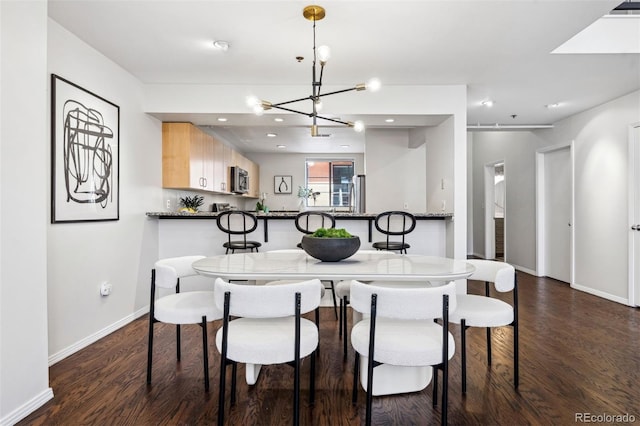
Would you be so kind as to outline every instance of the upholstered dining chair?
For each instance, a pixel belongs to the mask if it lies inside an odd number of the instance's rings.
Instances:
[[[367,365],[366,380],[362,378],[361,382],[367,393],[365,425],[370,425],[372,418],[372,402],[374,391],[375,368],[383,363],[398,366],[432,366],[433,371],[432,394],[433,405],[437,406],[437,384],[438,370],[442,370],[442,393],[441,424],[447,425],[448,385],[448,363],[455,351],[455,341],[448,328],[449,313],[455,311],[456,307],[455,281],[442,286],[405,288],[379,287],[352,280],[351,289],[351,302],[353,309],[367,316],[353,326],[351,333],[351,342],[355,351],[354,372],[353,403],[357,403],[357,395],[360,357],[367,358],[362,362]],[[435,319],[442,319],[442,324],[435,323]]]
[[[470,259],[466,261],[476,267],[469,280],[485,281],[485,295],[462,294],[458,295],[458,309],[450,315],[449,321],[456,324],[460,324],[461,340],[462,392],[466,394],[466,330],[470,327],[486,327],[487,353],[488,365],[491,365],[491,327],[512,326],[514,331],[513,338],[514,385],[515,389],[519,385],[518,332],[518,310],[517,277],[513,266],[504,262],[478,259]],[[490,282],[498,292],[513,292],[513,305],[499,299],[490,296]]]
[[[216,346],[221,355],[218,418],[218,425],[224,424],[225,389],[226,385],[226,367],[232,365],[231,405],[235,405],[235,377],[238,363],[252,364],[258,366],[276,364],[292,363],[294,368],[294,381],[293,385],[294,403],[293,412],[294,425],[299,425],[299,411],[300,373],[301,359],[311,355],[310,380],[310,402],[313,403],[315,395],[315,356],[319,335],[317,325],[300,316],[319,307],[322,285],[318,279],[294,283],[268,286],[251,286],[232,284],[218,278],[215,282],[214,290],[216,306],[223,311],[223,325],[216,335]]]
[[[411,246],[405,242],[405,236],[414,230],[416,225],[416,217],[410,213],[402,211],[387,211],[377,215],[374,221],[374,224],[377,231],[385,235],[385,240],[372,243],[372,247],[378,250],[383,250],[396,251],[407,254],[407,250]],[[401,237],[401,241],[391,240],[397,237]]]
[[[227,234],[228,239],[222,246],[226,249],[225,254],[230,252],[235,254],[235,250],[248,250],[257,252],[262,243],[247,239],[247,235],[253,232],[257,229],[258,221],[257,217],[252,213],[236,210],[230,210],[219,213],[216,219],[216,222],[219,229]]]
[[[212,291],[192,291],[180,292],[180,279],[198,274],[192,267],[192,263],[205,257],[203,256],[185,256],[157,260],[151,273],[151,280],[147,370],[147,383],[151,384],[153,353],[154,323],[159,322],[176,324],[176,338],[177,362],[181,362],[181,325],[188,324],[199,324],[202,330],[204,379],[205,391],[209,390],[207,323],[222,318],[222,311],[216,308]],[[156,298],[157,289],[169,289],[176,292]]]

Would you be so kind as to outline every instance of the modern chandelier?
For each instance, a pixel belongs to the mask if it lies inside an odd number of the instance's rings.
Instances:
[[[310,5],[303,8],[303,17],[313,22],[313,53],[312,76],[312,86],[311,95],[305,97],[283,102],[274,103],[252,97],[248,98],[247,103],[257,115],[261,115],[265,110],[276,109],[308,116],[312,119],[311,132],[312,137],[320,136],[317,121],[319,119],[341,124],[354,128],[355,131],[360,132],[364,130],[364,124],[360,121],[351,122],[329,117],[318,115],[322,105],[322,98],[331,95],[352,91],[361,91],[366,90],[377,91],[380,87],[380,81],[377,79],[372,79],[366,83],[360,83],[351,88],[324,93],[322,93],[322,81],[324,68],[330,56],[330,50],[328,46],[323,45],[316,48],[316,21],[322,20],[325,16],[325,8],[315,5]],[[310,100],[312,104],[312,108],[311,112],[305,112],[287,107],[286,105]],[[297,57],[298,62],[304,59],[301,57]]]

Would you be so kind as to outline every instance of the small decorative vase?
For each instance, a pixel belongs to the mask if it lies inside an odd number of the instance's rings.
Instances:
[[[298,208],[299,212],[307,211],[306,210],[306,204],[304,199],[302,198],[299,199],[299,204]]]

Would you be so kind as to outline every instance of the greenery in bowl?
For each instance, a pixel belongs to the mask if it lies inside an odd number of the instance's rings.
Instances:
[[[310,236],[321,238],[352,238],[353,236],[343,228],[319,228]]]
[[[183,207],[178,211],[185,212],[194,213],[198,212],[199,207],[204,203],[204,196],[195,195],[192,197],[187,196],[180,198],[180,205]]]

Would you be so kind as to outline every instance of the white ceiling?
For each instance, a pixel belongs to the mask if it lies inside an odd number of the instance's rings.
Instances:
[[[349,87],[375,76],[385,85],[468,85],[468,125],[546,125],[640,88],[640,54],[551,54],[554,50],[619,4],[622,0],[504,1],[418,1],[381,0],[375,1],[326,0],[320,3],[327,11],[327,18],[317,23],[317,43],[332,46],[332,57],[325,70],[324,81],[328,85]],[[49,16],[145,83],[264,85],[302,85],[311,84],[312,24],[302,17],[302,8],[311,2],[298,1],[88,0],[49,0]],[[273,115],[256,117],[251,114],[230,116],[226,123],[217,122],[218,117],[205,114],[168,114],[158,118],[188,120],[203,126],[221,126],[215,131],[229,138],[247,152],[276,150],[275,145],[283,140],[290,152],[310,152],[307,123],[288,115],[287,124],[273,124]],[[340,117],[346,119],[363,118],[368,127],[410,127],[438,124],[444,117],[397,116],[394,124],[384,123],[384,117]],[[362,138],[337,127],[324,129],[333,136],[325,139],[332,147],[323,151],[361,152]],[[225,52],[212,49],[212,40],[227,40],[231,47]],[[488,108],[480,105],[485,99],[493,99],[495,106]],[[272,131],[279,134],[277,138],[266,138],[265,134]],[[560,103],[558,108],[548,109],[545,104]],[[305,56],[305,60],[298,64],[295,56]],[[359,96],[353,93],[338,96]]]

